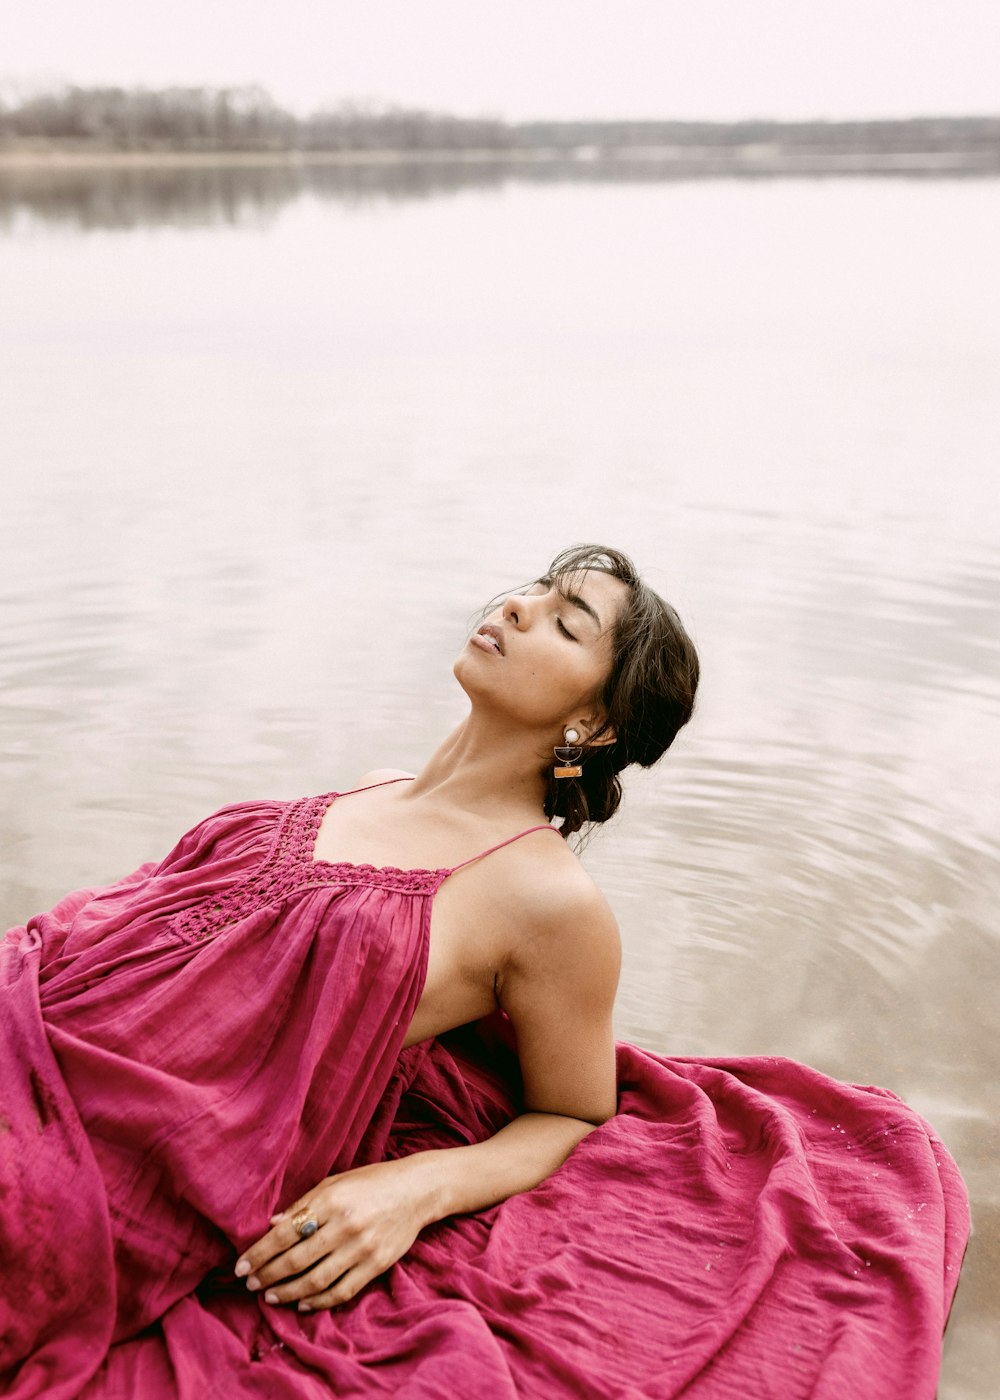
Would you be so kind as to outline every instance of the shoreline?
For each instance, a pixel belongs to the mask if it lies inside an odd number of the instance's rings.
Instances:
[[[0,176],[8,172],[37,173],[83,171],[231,168],[284,168],[436,165],[518,167],[558,166],[582,171],[646,167],[667,173],[811,175],[834,174],[957,174],[1000,175],[1000,153],[990,149],[918,152],[838,151],[759,144],[726,148],[674,146],[540,148],[390,149],[319,151],[193,151],[179,150],[127,151],[107,149],[80,150],[65,147],[0,149]]]

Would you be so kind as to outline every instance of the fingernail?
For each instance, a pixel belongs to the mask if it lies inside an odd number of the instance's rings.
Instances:
[[[264,1302],[273,1305],[279,1302],[278,1296],[274,1291],[268,1290],[264,1295]]]
[[[251,1275],[247,1280],[246,1287],[251,1291],[259,1290],[262,1286],[261,1281],[255,1275]]]
[[[235,1275],[238,1277],[244,1277],[250,1273],[251,1266],[248,1260],[242,1259],[237,1263],[235,1270]]]
[[[287,1212],[280,1212],[270,1217],[270,1223],[274,1224],[279,1222],[282,1220],[287,1218]]]
[[[301,1313],[311,1313],[312,1311],[310,1304],[304,1301],[300,1301],[298,1304],[298,1311]]]

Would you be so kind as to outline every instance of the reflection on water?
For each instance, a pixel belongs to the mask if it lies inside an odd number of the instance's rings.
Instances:
[[[623,925],[626,955],[617,1024],[622,1035],[671,1054],[788,1054],[848,1080],[886,1084],[927,1114],[957,1156],[973,1193],[977,1232],[949,1333],[942,1400],[988,1395],[1000,1361],[992,1314],[997,1285],[997,903],[1000,890],[1000,512],[994,483],[1000,428],[993,369],[1000,360],[1000,299],[993,279],[1000,184],[512,186],[486,192],[439,167],[421,190],[397,185],[414,171],[363,172],[282,170],[108,177],[33,205],[34,234],[8,210],[0,365],[5,384],[4,549],[0,563],[0,749],[5,793],[3,910],[9,922],[53,901],[66,887],[112,876],[167,848],[181,829],[226,800],[331,789],[382,763],[414,768],[463,710],[448,671],[475,606],[574,540],[596,538],[631,549],[690,624],[705,660],[699,713],[661,769],[633,778],[622,816],[586,852]]]
[[[240,169],[210,168],[177,169],[163,168],[119,168],[111,166],[81,169],[14,169],[0,173],[0,228],[11,229],[18,217],[26,214],[49,225],[63,225],[79,229],[120,229],[167,224],[181,227],[220,224],[265,226],[277,210],[301,191],[301,181],[293,168]]]
[[[0,228],[10,228],[17,215],[27,214],[48,224],[64,224],[80,229],[152,227],[166,224],[183,227],[225,224],[241,227],[266,227],[282,207],[304,195],[346,203],[411,200],[435,196],[468,187],[499,185],[509,176],[505,165],[496,162],[368,163],[329,165],[286,162],[265,165],[115,166],[52,169],[26,168],[0,169]]]
[[[715,179],[720,173],[709,165],[623,156],[612,158],[461,157],[418,160],[371,157],[357,160],[283,159],[255,163],[252,157],[223,162],[159,163],[0,165],[0,231],[14,228],[19,217],[82,229],[122,229],[166,225],[190,227],[224,224],[240,227],[266,227],[283,207],[305,196],[347,204],[413,201],[474,189],[497,189],[509,184],[627,184]],[[721,172],[748,182],[784,178],[782,171],[737,169]],[[905,163],[877,173],[909,180],[934,177]],[[977,179],[992,172],[955,170],[952,179]],[[863,167],[855,173],[863,179],[868,173]]]

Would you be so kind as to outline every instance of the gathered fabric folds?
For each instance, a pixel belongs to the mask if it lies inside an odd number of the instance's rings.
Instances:
[[[887,1091],[846,1085],[786,1059],[671,1059],[618,1046],[619,1113],[588,1136],[548,1181],[495,1207],[426,1228],[406,1256],[344,1308],[311,1316],[265,1304],[232,1276],[236,1255],[266,1230],[269,1216],[332,1171],[417,1151],[485,1140],[518,1112],[520,1084],[509,1025],[501,1015],[407,1050],[401,1048],[424,984],[432,895],[449,871],[407,872],[313,861],[311,851],[328,798],[230,807],[193,829],[166,858],[105,891],[80,891],[0,944],[0,1265],[0,1394],[16,1397],[200,1400],[207,1396],[321,1400],[334,1396],[446,1397],[690,1397],[717,1400],[934,1397],[943,1331],[968,1235],[968,1201],[957,1168],[926,1122]]]

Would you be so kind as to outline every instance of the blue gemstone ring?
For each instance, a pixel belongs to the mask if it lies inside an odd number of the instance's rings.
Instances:
[[[319,1228],[319,1223],[304,1210],[294,1215],[292,1223],[301,1239],[306,1239],[315,1234]]]

